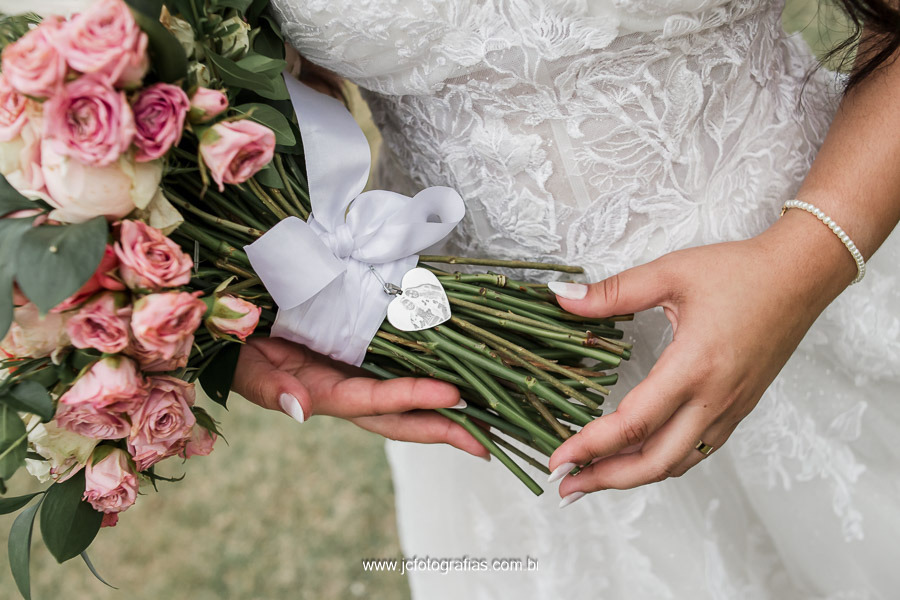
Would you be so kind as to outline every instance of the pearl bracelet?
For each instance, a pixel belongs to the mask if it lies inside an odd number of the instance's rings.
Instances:
[[[782,216],[788,209],[794,208],[798,208],[811,214],[821,221],[836,235],[849,251],[857,266],[857,275],[850,285],[857,283],[862,280],[866,272],[866,266],[864,258],[854,243],[849,237],[846,232],[821,210],[812,204],[795,199],[786,201],[782,208],[781,213]]]

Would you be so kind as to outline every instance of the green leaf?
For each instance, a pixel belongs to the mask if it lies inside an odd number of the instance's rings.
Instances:
[[[281,58],[271,58],[262,54],[253,52],[247,55],[236,63],[240,67],[251,72],[264,74],[270,77],[280,76],[286,67],[286,61]]]
[[[281,35],[278,27],[269,16],[264,16],[258,20],[258,28],[256,38],[254,39],[253,48],[256,52],[273,59],[284,59],[285,55],[284,41]]]
[[[53,484],[49,489],[42,504],[40,525],[44,543],[58,562],[62,563],[80,554],[90,545],[100,528],[103,515],[82,499],[85,488],[84,469],[64,482]]]
[[[26,505],[36,496],[44,492],[36,492],[34,493],[22,496],[7,498],[0,498],[0,514],[8,514],[16,511]]]
[[[31,600],[30,585],[30,552],[33,530],[33,525],[36,514],[43,503],[39,502],[18,515],[11,528],[8,540],[8,559],[13,577],[20,592],[25,600]]]
[[[236,112],[247,115],[249,119],[257,122],[267,127],[273,131],[275,135],[277,144],[288,145],[293,145],[297,143],[288,120],[281,112],[274,108],[265,104],[257,103],[248,103],[237,106],[233,108]]]
[[[33,209],[37,207],[34,201],[30,200],[22,195],[8,182],[4,176],[0,175],[0,216],[4,216],[15,211],[22,210]]]
[[[217,74],[226,86],[250,89],[264,98],[275,100],[287,99],[289,96],[281,74],[272,76],[253,72],[243,68],[233,61],[208,50],[207,55]]]
[[[212,4],[214,8],[233,8],[239,11],[243,14],[249,9],[253,2],[253,0],[213,0]]]
[[[114,590],[119,590],[110,584],[104,579],[99,574],[92,563],[86,551],[83,551],[80,555],[89,569],[92,574],[101,582]]]
[[[160,80],[167,83],[174,83],[187,77],[188,60],[183,48],[174,35],[163,26],[159,21],[162,2],[154,0],[127,0],[132,6],[135,20],[148,37],[148,52],[153,66]],[[155,16],[151,15],[155,10]],[[159,10],[155,9],[158,4]]]
[[[284,189],[285,185],[276,169],[270,164],[262,170],[257,173],[254,178],[257,182],[267,187],[279,189]]]
[[[15,269],[16,265],[15,256],[19,252],[22,237],[32,228],[33,219],[0,219],[0,340],[5,336],[13,320],[14,313],[13,298],[13,286],[15,278]]]
[[[266,8],[267,8],[271,0],[253,0],[253,3],[247,11],[245,16],[250,24],[255,26],[258,20]]]
[[[76,292],[91,278],[103,257],[107,239],[108,227],[105,217],[97,217],[84,223],[63,226],[47,225],[32,228],[23,235],[16,259],[16,279],[24,294],[37,305],[41,311],[45,313]]]
[[[232,343],[226,345],[218,352],[214,358],[199,375],[199,381],[203,389],[212,400],[225,407],[228,395],[230,391],[240,351],[240,344]]]
[[[3,397],[0,401],[17,410],[34,414],[40,416],[43,422],[48,422],[53,418],[55,410],[51,396],[43,386],[36,382],[28,380],[19,384]]]
[[[13,408],[4,404],[0,406],[0,455],[4,455],[0,462],[0,478],[8,480],[24,462],[25,456],[27,451],[26,430],[24,423]]]
[[[195,417],[197,424],[220,437],[227,442],[224,436],[218,427],[219,423],[202,407],[194,406],[191,409]]]

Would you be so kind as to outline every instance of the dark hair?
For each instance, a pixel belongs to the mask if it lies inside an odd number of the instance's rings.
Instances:
[[[900,47],[900,4],[894,4],[892,0],[833,0],[848,17],[851,35],[824,55],[822,62],[836,61],[841,71],[850,71],[844,93],[851,90],[881,67],[891,63],[896,59],[895,53]],[[852,60],[852,69],[847,68]]]

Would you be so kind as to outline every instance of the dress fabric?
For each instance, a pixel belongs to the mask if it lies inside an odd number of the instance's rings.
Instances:
[[[801,185],[838,105],[840,78],[822,69],[805,79],[816,61],[799,35],[786,36],[781,27],[782,0],[274,0],[274,13],[289,41],[309,59],[359,84],[385,139],[376,172],[378,186],[411,195],[428,185],[455,187],[467,202],[467,216],[448,243],[448,251],[469,255],[560,261],[584,266],[593,281],[680,248],[754,236],[775,221],[780,207]],[[401,545],[407,558],[535,558],[539,569],[525,572],[411,571],[408,576],[414,599],[695,599],[892,598],[900,587],[900,444],[900,236],[895,233],[870,262],[867,279],[843,293],[823,314],[759,404],[722,449],[681,478],[628,491],[603,491],[559,511],[555,485],[537,499],[496,462],[487,464],[448,447],[387,442],[393,472]],[[633,360],[623,364],[608,409],[647,373],[672,333],[660,310],[639,314],[628,332],[636,345]]]

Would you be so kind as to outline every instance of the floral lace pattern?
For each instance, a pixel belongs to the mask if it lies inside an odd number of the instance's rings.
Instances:
[[[289,40],[309,59],[359,84],[385,139],[376,173],[379,186],[411,195],[428,185],[454,186],[467,202],[467,217],[447,244],[450,252],[581,263],[594,280],[687,246],[746,238],[764,230],[801,185],[837,108],[839,80],[824,70],[805,80],[815,61],[802,39],[782,33],[780,0],[274,0],[274,13]],[[540,553],[541,576],[486,574],[411,574],[414,598],[500,597],[639,598],[879,598],[894,593],[900,576],[885,564],[890,542],[881,529],[900,524],[900,486],[894,485],[900,452],[888,441],[900,434],[900,291],[896,266],[900,260],[900,241],[895,234],[870,262],[867,280],[844,293],[820,318],[775,384],[722,450],[683,479],[629,491],[596,494],[557,514],[552,491],[537,500],[515,488],[500,472],[444,449],[390,443],[401,535],[406,554]],[[637,320],[632,333],[641,352],[625,367],[620,391],[630,388],[652,367],[668,331],[663,315],[652,311]],[[807,549],[811,539],[828,553]]]

